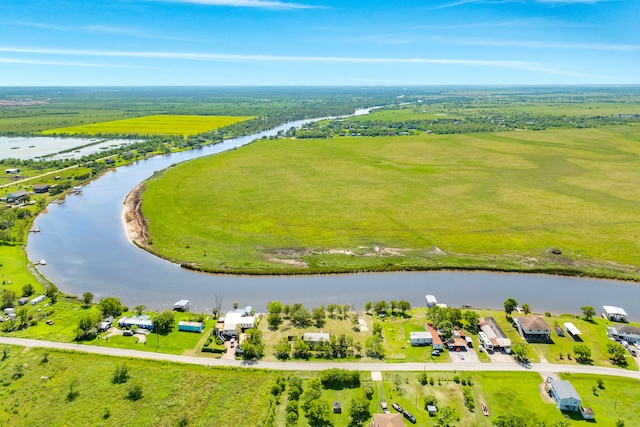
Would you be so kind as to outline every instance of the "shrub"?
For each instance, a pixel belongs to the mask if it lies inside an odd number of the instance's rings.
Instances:
[[[126,398],[132,401],[136,401],[140,400],[143,396],[143,393],[142,386],[138,384],[133,384],[135,385],[130,386],[127,393]]]
[[[358,372],[335,368],[331,369],[325,370],[320,373],[320,378],[322,385],[325,389],[334,389],[334,390],[346,388],[355,388],[360,386],[360,376]]]
[[[123,364],[120,364],[116,369],[112,378],[112,383],[115,384],[121,384],[126,382],[129,378],[129,370],[127,366]]]

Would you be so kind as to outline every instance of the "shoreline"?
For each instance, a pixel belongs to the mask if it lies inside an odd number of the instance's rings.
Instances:
[[[142,200],[140,196],[145,187],[145,180],[131,190],[127,195],[123,204],[123,212],[122,217],[123,225],[127,239],[133,244],[142,248],[148,246],[149,240],[149,234],[147,225],[144,217],[141,212],[141,206]]]

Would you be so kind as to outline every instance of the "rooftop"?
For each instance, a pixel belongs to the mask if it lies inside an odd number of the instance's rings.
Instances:
[[[581,401],[581,399],[577,392],[571,383],[567,381],[563,380],[554,380],[551,385],[553,389],[556,396],[560,399],[567,399],[572,398]]]
[[[533,317],[519,317],[515,318],[525,330],[541,330],[550,331],[550,327],[546,322],[541,316],[535,316]]]
[[[603,306],[603,310],[608,314],[613,314],[627,316],[627,315],[626,311],[622,308],[614,306]]]

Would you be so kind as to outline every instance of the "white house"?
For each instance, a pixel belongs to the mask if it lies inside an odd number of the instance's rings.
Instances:
[[[330,337],[330,333],[323,333],[321,332],[319,333],[308,332],[303,334],[303,341],[307,343],[312,347],[316,345],[319,342],[324,342],[329,341]]]
[[[410,340],[412,346],[419,346],[428,345],[432,344],[432,333],[425,331],[423,332],[410,332]]]
[[[532,317],[519,317],[513,318],[516,324],[520,333],[527,341],[534,340],[544,341],[549,339],[551,334],[551,330],[549,326],[541,316],[534,316]]]
[[[580,411],[581,399],[575,389],[570,382],[562,380],[555,380],[551,382],[551,391],[550,389],[551,396],[556,402],[559,409],[567,411]]]
[[[628,316],[625,310],[619,307],[613,306],[603,306],[603,314],[606,319],[613,321],[626,322]]]
[[[638,327],[627,325],[614,325],[607,328],[607,332],[609,336],[617,340],[629,342],[640,342],[640,328]]]
[[[244,311],[240,312],[236,311],[228,312],[224,318],[224,323],[222,331],[223,335],[235,335],[238,328],[242,329],[242,330],[255,328],[256,323],[255,316],[246,316]]]
[[[125,316],[118,320],[118,328],[130,328],[131,326],[135,326],[139,328],[148,330],[153,331],[154,329],[153,323],[148,315],[135,315],[137,316],[129,317]]]

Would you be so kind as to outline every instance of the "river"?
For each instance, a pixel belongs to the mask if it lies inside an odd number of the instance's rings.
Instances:
[[[122,220],[124,199],[131,189],[154,173],[176,163],[229,150],[301,125],[308,121],[299,121],[282,125],[268,131],[229,140],[201,149],[153,157],[107,173],[84,187],[81,194],[68,196],[62,205],[53,204],[35,220],[34,227],[42,229],[40,233],[30,234],[26,251],[31,260],[46,259],[47,264],[39,267],[40,272],[67,294],[81,295],[85,292],[92,292],[97,300],[105,296],[116,296],[129,306],[142,304],[151,309],[169,309],[176,300],[190,299],[192,311],[209,312],[214,304],[216,295],[223,297],[223,309],[230,308],[235,300],[241,305],[251,305],[258,311],[265,309],[267,302],[277,300],[290,304],[299,302],[310,308],[329,303],[349,304],[362,308],[367,301],[386,300],[407,300],[414,306],[426,306],[424,294],[435,294],[439,301],[454,306],[469,305],[486,308],[502,308],[503,301],[510,297],[529,304],[534,312],[579,313],[582,305],[593,305],[598,311],[602,305],[624,306],[631,320],[640,320],[640,284],[625,282],[542,275],[504,274],[481,272],[406,272],[359,274],[255,277],[251,276],[213,275],[190,271],[156,257],[131,244],[126,237]]]

